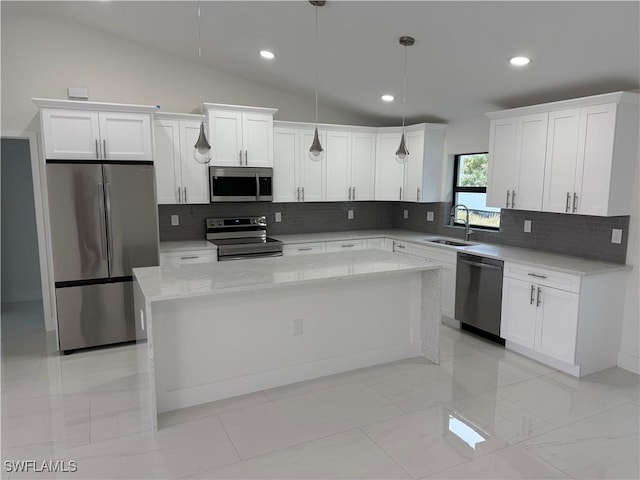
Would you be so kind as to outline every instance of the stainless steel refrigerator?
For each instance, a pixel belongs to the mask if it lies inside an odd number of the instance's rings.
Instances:
[[[59,347],[67,354],[70,350],[135,340],[135,331],[132,292],[132,268],[158,265],[159,247],[153,165],[146,162],[120,164],[65,162],[48,161],[46,167],[56,295],[59,339]]]

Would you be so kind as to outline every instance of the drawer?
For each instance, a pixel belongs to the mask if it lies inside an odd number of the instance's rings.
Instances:
[[[311,243],[291,244],[287,244],[283,246],[283,255],[287,256],[296,255],[326,253],[326,246],[325,242],[313,242]]]
[[[580,293],[581,280],[580,276],[555,271],[543,268],[518,264],[517,263],[505,262],[504,269],[504,275],[508,277],[513,278],[540,285],[576,293]]]
[[[160,253],[160,266],[175,266],[200,263],[210,263],[217,262],[217,250],[208,249],[210,250],[185,251],[175,252],[164,252]]]
[[[348,251],[358,250],[362,250],[367,248],[365,239],[360,240],[356,240],[334,241],[326,242],[327,252]]]
[[[443,248],[433,247],[415,244],[409,244],[409,252],[410,254],[418,257],[425,258],[438,262],[451,264],[455,265],[457,262],[457,251]]]
[[[386,249],[385,242],[385,238],[372,238],[366,240],[366,248],[369,249],[373,249],[384,250]]]

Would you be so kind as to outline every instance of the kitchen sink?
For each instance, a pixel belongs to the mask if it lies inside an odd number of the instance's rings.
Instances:
[[[462,241],[458,241],[440,238],[432,239],[427,239],[425,238],[424,240],[429,242],[452,246],[468,246],[472,244],[468,243]]]

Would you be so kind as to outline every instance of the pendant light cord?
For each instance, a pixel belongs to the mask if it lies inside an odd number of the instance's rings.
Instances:
[[[203,64],[201,58],[201,51],[202,53],[201,46],[201,3],[202,2],[198,1],[198,58],[200,66],[199,77],[199,89],[200,111],[200,115],[203,116],[202,88],[203,82]]]
[[[318,14],[317,16],[318,10],[318,5],[315,5],[315,66],[315,111],[315,118],[316,128],[317,130],[318,118]]]
[[[403,91],[403,116],[402,120],[403,134],[404,132],[405,123],[406,105],[406,96],[407,74],[407,45],[404,45],[404,56]]]

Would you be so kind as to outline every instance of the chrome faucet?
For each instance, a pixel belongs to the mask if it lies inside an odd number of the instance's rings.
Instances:
[[[462,208],[466,211],[465,230],[465,240],[469,242],[469,236],[476,232],[470,229],[469,224],[469,209],[463,204],[456,204],[451,208],[450,217],[450,225],[453,226],[455,222],[455,213],[458,208]]]

